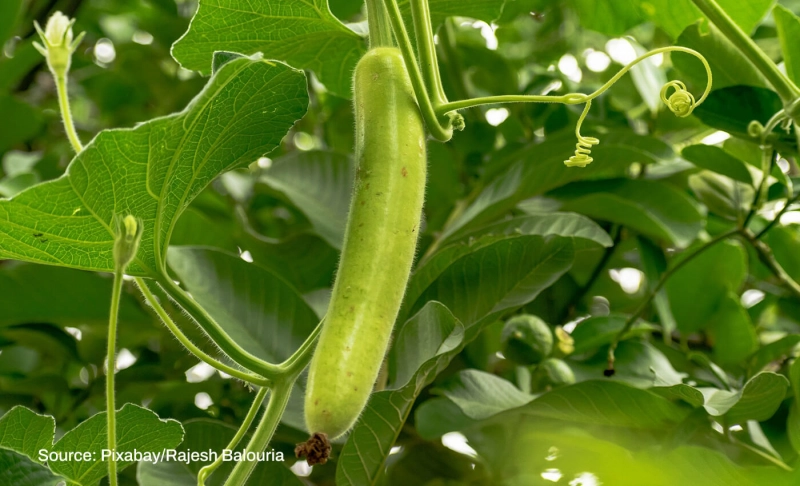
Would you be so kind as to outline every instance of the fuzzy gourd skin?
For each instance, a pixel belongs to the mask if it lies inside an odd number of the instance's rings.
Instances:
[[[399,49],[382,47],[368,51],[355,68],[354,97],[356,128],[356,176],[341,258],[328,312],[309,371],[305,401],[305,417],[309,433],[325,433],[331,438],[339,437],[352,427],[366,404],[384,358],[405,290],[414,257],[424,198],[426,174],[426,132]]]

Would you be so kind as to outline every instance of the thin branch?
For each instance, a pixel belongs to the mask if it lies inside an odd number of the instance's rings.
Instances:
[[[613,225],[611,232],[613,242],[611,246],[606,248],[600,260],[593,270],[592,273],[586,283],[578,289],[572,297],[570,305],[566,306],[562,316],[559,320],[564,321],[569,315],[571,309],[578,305],[595,283],[600,276],[613,255],[619,242],[620,242],[622,233],[620,225]]]
[[[764,235],[778,223],[783,215],[789,210],[791,205],[798,201],[800,198],[800,191],[787,201],[785,205],[767,225],[767,226],[754,236],[755,240],[760,240]]]
[[[669,279],[673,275],[687,264],[710,248],[722,241],[741,232],[742,231],[738,228],[720,234],[705,243],[668,270],[664,272],[656,285],[650,291],[645,299],[633,314],[628,318],[623,327],[615,337],[608,351],[608,369],[613,371],[614,361],[614,353],[619,343],[622,339],[630,330],[634,323],[638,320],[661,289]]]
[[[757,188],[749,211],[741,226],[746,228],[751,220],[765,200],[767,185],[767,180],[777,160],[778,152],[769,146],[764,146],[762,149],[762,177]]]
[[[775,258],[771,249],[767,244],[762,241],[758,240],[756,236],[748,230],[743,230],[742,234],[752,246],[758,254],[759,258],[776,277],[798,297],[800,298],[800,286],[785,270]]]

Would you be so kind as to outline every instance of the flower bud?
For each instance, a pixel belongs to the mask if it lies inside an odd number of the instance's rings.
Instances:
[[[48,19],[44,32],[38,23],[34,21],[34,25],[44,45],[34,42],[35,48],[46,58],[48,66],[55,76],[64,76],[69,70],[71,62],[71,56],[81,41],[85,33],[78,34],[77,38],[73,39],[72,25],[74,24],[74,19],[70,19],[60,12],[56,12]]]
[[[71,44],[73,39],[72,25],[74,21],[71,20],[59,11],[57,11],[51,16],[47,22],[45,30],[45,37],[48,45],[54,47]]]
[[[116,217],[117,226],[113,253],[116,269],[123,271],[131,262],[135,257],[137,253],[143,230],[143,221],[129,214],[124,217]]]

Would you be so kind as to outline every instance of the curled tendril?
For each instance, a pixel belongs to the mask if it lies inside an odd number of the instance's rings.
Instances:
[[[599,139],[592,137],[585,137],[581,135],[580,130],[583,122],[586,117],[591,106],[591,100],[587,100],[585,106],[576,126],[576,136],[578,140],[576,144],[576,150],[574,155],[564,162],[567,167],[585,167],[593,161],[593,159],[590,155],[592,147],[600,143]]]
[[[747,132],[751,137],[759,139],[761,144],[766,144],[771,138],[772,133],[775,128],[779,126],[788,131],[791,128],[792,120],[790,116],[787,112],[787,108],[784,108],[775,113],[769,120],[766,125],[762,125],[758,120],[752,120],[748,125]]]
[[[748,125],[747,129],[747,133],[752,137],[757,138],[761,138],[764,133],[765,128],[760,122],[756,120],[752,120]]]
[[[483,97],[444,103],[435,107],[436,112],[441,115],[458,110],[488,104],[526,102],[543,103],[586,104],[576,128],[576,134],[578,141],[575,155],[564,163],[570,167],[584,167],[593,161],[589,154],[591,147],[599,143],[598,139],[591,137],[584,137],[580,135],[580,125],[586,116],[592,100],[603,94],[623,76],[635,66],[650,57],[664,53],[678,52],[691,55],[698,59],[703,65],[706,71],[707,81],[705,89],[700,97],[696,99],[694,95],[687,90],[685,84],[680,81],[670,81],[661,88],[661,98],[665,105],[678,117],[688,117],[694,109],[705,101],[712,88],[712,73],[709,63],[703,55],[692,49],[680,46],[670,46],[652,50],[640,56],[622,68],[605,83],[593,92],[588,94],[578,93],[569,93],[557,96],[551,95],[504,95]],[[790,106],[792,110],[800,112],[800,101]],[[669,95],[670,88],[675,90]]]
[[[593,161],[590,153],[593,146],[599,144],[599,139],[592,137],[585,137],[580,134],[580,128],[591,106],[591,101],[609,88],[634,66],[647,58],[660,53],[669,52],[683,52],[694,56],[702,62],[706,70],[707,78],[707,85],[701,97],[697,100],[692,93],[688,91],[685,84],[678,80],[670,81],[663,86],[660,93],[661,100],[670,110],[674,114],[679,117],[686,117],[692,114],[693,110],[705,100],[710,92],[712,85],[712,72],[706,59],[696,51],[678,46],[672,46],[653,50],[639,57],[624,67],[606,83],[591,94],[572,93],[562,96],[559,101],[568,104],[586,103],[576,127],[577,144],[575,154],[564,162],[567,167],[584,167]],[[670,89],[675,90],[669,95]]]
[[[663,103],[678,117],[685,117],[690,116],[697,104],[695,98],[686,88],[685,84],[678,80],[674,80],[665,84],[661,89],[660,96]],[[670,88],[674,88],[674,92],[670,96],[666,96]]]

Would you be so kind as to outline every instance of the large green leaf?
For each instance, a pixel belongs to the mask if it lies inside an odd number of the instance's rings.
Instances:
[[[660,27],[674,39],[687,27],[703,17],[701,11],[689,0],[571,0],[580,15],[581,23],[588,28],[610,35],[622,35],[629,29],[645,21],[651,21]],[[772,5],[773,0],[749,0],[745,2],[734,0],[718,0],[719,4],[744,31],[749,33],[756,27]]]
[[[508,167],[505,171],[490,181],[473,202],[445,228],[443,238],[448,238],[462,230],[468,224],[474,226],[487,223],[511,209],[519,202],[574,181],[618,177],[624,175],[627,167],[634,162],[646,164],[675,159],[675,154],[669,146],[657,139],[620,131],[604,134],[600,144],[591,151],[595,161],[584,169],[567,168],[563,162],[573,154],[575,149],[574,132],[548,139],[544,142],[528,146],[508,156],[506,160],[498,161],[496,165]]]
[[[705,124],[719,130],[725,131],[743,139],[753,140],[747,132],[748,125],[753,119],[765,124],[773,114],[783,108],[782,103],[778,95],[770,89],[740,85],[714,90],[703,104],[697,107],[693,113]]]
[[[5,448],[26,456],[35,462],[40,462],[39,451],[43,449],[47,451],[51,448],[55,431],[55,421],[52,416],[40,415],[22,406],[16,406],[0,418],[0,448]]]
[[[426,385],[449,364],[450,360],[463,348],[465,335],[463,327],[445,307],[437,302],[431,302],[401,328],[390,353],[390,361],[394,364],[392,376],[388,389],[373,394],[355,427],[351,432],[338,460],[336,479],[337,486],[364,486],[376,484],[391,449],[405,422],[416,398]]]
[[[169,251],[169,264],[189,292],[216,320],[235,342],[251,354],[273,363],[285,360],[299,347],[318,322],[317,316],[293,287],[284,280],[268,270],[253,263],[249,263],[234,255],[208,248],[171,247]]]
[[[274,161],[273,165],[265,172],[261,179],[270,186],[284,193],[295,206],[302,211],[311,222],[316,232],[326,240],[333,248],[341,249],[352,190],[354,175],[354,165],[351,159],[344,155],[322,151],[306,152],[295,151]]]
[[[66,433],[54,444],[55,423],[52,417],[42,416],[22,407],[15,407],[0,419],[0,454],[4,448],[38,461],[40,450],[57,453],[77,452],[90,454],[91,460],[48,460],[47,464],[51,471],[69,480],[71,486],[95,486],[107,473],[107,462],[103,457],[102,451],[107,447],[106,413],[102,412],[94,415]],[[182,426],[175,420],[162,420],[150,410],[128,403],[117,411],[117,451],[124,454],[143,453],[162,453],[166,449],[174,449],[181,443],[184,434]],[[25,467],[29,473],[42,477],[42,484],[49,484],[49,475],[17,458],[13,462],[16,467]],[[124,456],[117,464],[120,471],[135,461]],[[6,473],[0,461],[0,479]],[[3,454],[3,461],[14,457]],[[5,484],[25,484],[15,482]]]
[[[446,17],[456,16],[457,17],[467,17],[482,20],[488,23],[498,18],[504,6],[505,1],[495,0],[473,0],[466,2],[459,0],[429,0],[429,6],[431,17],[431,22],[435,29],[443,22]],[[410,18],[411,20],[409,0],[398,0],[398,4],[404,17],[407,21],[408,29],[411,30]]]
[[[800,53],[798,53],[796,47],[800,41],[800,18],[794,14],[784,6],[777,4],[772,11],[776,25],[783,55],[783,59],[788,77],[795,83],[800,83]]]
[[[48,465],[52,471],[65,477],[77,485],[87,486],[94,485],[107,474],[107,461],[102,459],[101,451],[107,447],[107,421],[105,411],[94,415],[66,433],[53,445],[51,452],[63,452],[78,451],[92,453],[93,460],[87,461],[49,461]],[[166,449],[174,449],[182,442],[184,433],[180,423],[172,419],[162,420],[150,410],[128,403],[117,411],[117,451],[121,453],[158,453]],[[119,471],[132,464],[133,460],[117,461]]]
[[[63,478],[55,476],[50,470],[43,466],[32,461],[25,456],[13,451],[0,448],[0,484],[18,486],[59,486],[64,484]]]
[[[572,422],[640,428],[659,428],[680,422],[687,415],[689,410],[649,391],[639,389],[614,381],[586,381],[556,389],[537,397],[523,393],[501,378],[475,370],[467,370],[459,373],[452,381],[437,389],[460,408],[467,417],[478,420],[485,419],[502,412],[514,410],[546,418]]]
[[[682,151],[682,156],[687,160],[701,168],[713,171],[731,178],[736,181],[748,184],[753,186],[753,177],[746,163],[739,159],[731,155],[721,148],[713,146],[701,144],[687,146]]]
[[[439,252],[413,275],[407,291],[406,301],[408,310],[421,308],[427,301],[434,300],[444,303],[467,328],[479,323],[490,321],[533,300],[539,293],[553,283],[571,267],[574,255],[572,239],[555,236],[546,237],[521,235],[516,237],[504,237],[486,236],[474,242],[453,245]]]
[[[304,74],[281,64],[241,58],[226,63],[211,79],[205,88],[183,112],[144,123],[132,129],[103,131],[76,156],[63,177],[34,187],[9,200],[0,200],[0,258],[8,258],[101,271],[113,271],[113,219],[115,214],[130,213],[144,220],[144,233],[137,258],[128,269],[128,274],[145,276],[156,272],[163,263],[169,238],[177,218],[195,196],[220,173],[246,165],[275,148],[287,131],[305,112],[308,103]]]
[[[526,405],[533,400],[534,396],[521,391],[508,381],[492,374],[473,369],[469,369],[461,371],[434,389],[435,393],[441,394],[456,404],[467,417],[478,420],[488,418],[494,415]]]
[[[613,246],[613,242],[610,237],[597,223],[586,217],[578,214],[561,212],[553,212],[551,213],[532,213],[526,216],[520,216],[490,224],[459,234],[457,238],[451,238],[445,244],[457,241],[463,242],[489,235],[538,235],[543,236],[554,235],[572,238],[574,242],[576,251],[600,246],[609,247]]]
[[[89,324],[107,326],[112,283],[110,279],[94,273],[64,268],[27,264],[15,264],[17,265],[0,267],[0,315],[0,327],[33,322],[46,322],[60,325],[73,326]],[[133,296],[126,293],[121,298],[119,319],[122,325],[139,325],[152,321],[151,317],[141,309]]]
[[[708,331],[713,344],[713,353],[714,361],[721,365],[732,365],[745,359],[758,349],[759,342],[756,333],[756,329],[747,311],[742,305],[736,294],[730,292],[722,298],[716,311],[711,317]]]
[[[329,287],[333,281],[335,272],[339,257],[339,253],[321,238],[311,233],[303,233],[292,236],[284,240],[277,240],[261,236],[246,228],[244,246],[251,252],[254,262],[272,271],[288,281],[300,291],[305,293],[311,290]]]
[[[292,0],[268,0],[257,2],[242,0],[201,0],[188,31],[173,46],[172,55],[186,68],[206,73],[210,72],[212,53],[222,50],[251,54],[260,52],[269,58],[280,59],[297,68],[312,70],[329,90],[343,97],[350,97],[352,73],[356,63],[366,50],[364,38],[343,24],[330,12],[327,0],[311,0],[299,2]],[[448,16],[461,16],[477,18],[488,22],[499,17],[504,2],[493,0],[481,0],[466,2],[455,0],[431,0],[430,5],[432,23],[437,26]],[[408,0],[398,2],[406,21],[411,21]]]
[[[200,0],[198,9],[187,32],[173,45],[172,54],[185,68],[200,71],[206,74],[211,71],[213,53],[217,51],[232,51],[249,55],[260,52],[268,58],[280,59],[297,68],[312,70],[330,90],[345,97],[349,95],[352,72],[357,61],[365,51],[365,43],[362,37],[349,29],[331,14],[326,0],[312,0],[299,2],[291,0],[267,0],[255,2],[244,0]]]
[[[731,291],[736,292],[747,275],[747,255],[741,245],[735,242],[722,242],[708,249],[687,263],[670,278],[665,285],[670,304],[679,330],[686,332],[694,332],[708,327],[711,318],[723,298]],[[693,247],[684,252],[688,254],[697,249]],[[672,266],[677,262],[671,262]]]
[[[627,30],[643,22],[638,6],[639,0],[572,0],[574,7],[578,12],[581,24],[587,28],[595,30],[611,36],[623,35]]]
[[[666,356],[657,348],[647,340],[635,339],[620,342],[615,352],[615,373],[611,380],[625,383],[638,388],[649,389],[655,385],[662,385],[666,383],[675,384],[681,383],[686,374],[678,372]],[[578,381],[601,378],[608,366],[607,355],[608,348],[604,348],[586,360],[580,361],[572,360],[570,365]]]
[[[752,186],[734,180],[728,177],[709,171],[703,171],[689,176],[688,184],[698,199],[707,207],[709,211],[725,219],[743,222],[754,198],[755,191]]]
[[[715,388],[704,388],[700,389],[705,398],[704,407],[709,414],[716,416],[724,415],[730,424],[741,424],[750,420],[763,421],[769,419],[778,409],[781,403],[786,397],[789,381],[784,376],[771,372],[760,372],[747,382],[742,390],[722,390]]]
[[[612,315],[610,316],[592,316],[578,323],[571,335],[574,341],[574,352],[579,354],[607,344],[610,344],[618,334],[624,327],[627,318],[623,316]],[[656,328],[650,324],[640,323],[633,325],[626,337],[638,335],[652,331]]]
[[[236,432],[237,428],[224,422],[208,419],[194,419],[184,423],[185,439],[176,450],[180,452],[214,451],[220,454],[226,449]],[[208,465],[212,461],[192,461],[188,462],[168,461],[156,463],[141,461],[137,468],[137,478],[139,486],[195,486],[197,482],[196,475],[202,467]],[[248,481],[254,484],[267,484],[271,486],[299,486],[304,483],[278,460],[259,461]],[[224,461],[205,483],[208,486],[221,486],[236,464],[232,461]],[[246,441],[241,441],[235,451],[242,451]]]
[[[640,428],[662,428],[678,423],[688,415],[689,409],[676,404],[650,391],[638,389],[618,382],[592,380],[556,389],[543,395],[524,407],[523,412],[548,418],[582,423]]]
[[[766,240],[773,252],[774,256],[783,269],[796,281],[800,281],[800,255],[797,250],[800,246],[800,231],[797,226],[793,225],[787,226],[776,225],[766,235]]]
[[[694,201],[683,192],[663,182],[637,179],[616,179],[616,180],[576,182],[548,194],[562,202],[562,209],[582,213],[596,219],[605,220],[629,227],[654,239],[666,241],[679,247],[684,247],[691,243],[704,226],[703,215]]]

